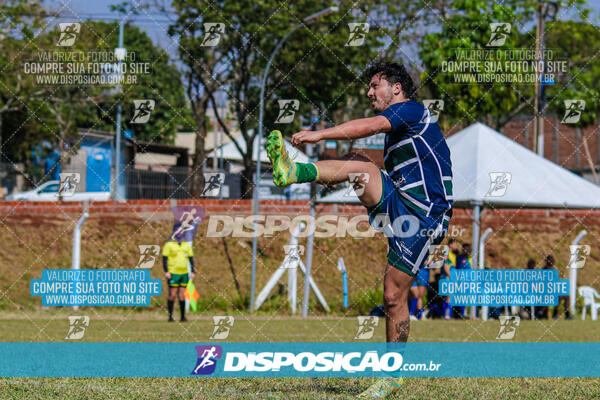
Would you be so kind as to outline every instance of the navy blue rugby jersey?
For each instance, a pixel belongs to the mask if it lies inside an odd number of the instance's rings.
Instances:
[[[384,152],[384,161],[385,169],[392,179],[406,205],[415,211],[427,216],[437,216],[452,209],[452,173],[450,152],[439,126],[433,119],[429,109],[420,103],[410,100],[393,104],[380,114],[389,120],[392,128],[390,132],[386,132]]]

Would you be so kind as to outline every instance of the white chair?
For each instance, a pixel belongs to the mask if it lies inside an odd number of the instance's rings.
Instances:
[[[589,305],[592,318],[595,322],[598,318],[598,311],[600,308],[600,302],[596,303],[595,298],[600,299],[600,295],[598,293],[594,288],[587,286],[581,286],[578,290],[579,295],[583,297],[584,301],[583,314],[582,319],[585,320],[586,316],[586,309]]]

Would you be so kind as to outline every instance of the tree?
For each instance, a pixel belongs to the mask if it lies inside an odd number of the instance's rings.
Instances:
[[[88,86],[79,87],[81,93],[88,99],[84,109],[79,109],[78,127],[113,131],[115,126],[116,105],[123,104],[123,129],[131,129],[136,140],[141,141],[165,143],[173,143],[177,131],[181,128],[186,129],[192,125],[191,117],[177,69],[171,62],[165,50],[154,45],[149,37],[138,27],[126,23],[124,27],[124,45],[129,55],[126,64],[124,78],[132,77],[131,83],[125,78],[121,92],[116,91],[113,85],[100,87]],[[96,52],[111,55],[118,46],[118,22],[108,23],[100,21],[87,21],[81,28],[80,35],[73,48],[83,52]],[[133,99],[151,99],[155,101],[155,107],[148,122],[144,124],[131,124],[130,122],[134,114]],[[147,62],[151,72],[145,73],[143,66]],[[142,72],[130,72],[139,65]],[[47,36],[56,38],[57,32],[53,31]]]
[[[202,7],[203,2],[177,0],[172,3],[178,18],[176,22],[170,26],[168,31],[170,35],[179,39],[178,51],[183,65],[182,72],[186,92],[195,124],[195,152],[193,160],[193,168],[191,180],[191,196],[200,198],[204,186],[203,165],[205,158],[205,140],[208,129],[208,123],[207,112],[209,108],[210,94],[218,89],[219,83],[222,78],[217,66],[224,61],[225,55],[221,51],[219,46],[207,46],[204,38],[211,39],[210,35],[215,35],[216,40],[221,41],[220,33],[210,34],[204,31],[203,21],[220,21],[218,6],[206,4]]]
[[[273,0],[225,2],[211,2],[184,0],[177,0],[172,3],[178,14],[177,22],[171,27],[172,34],[180,36],[180,53],[186,68],[187,83],[201,116],[206,113],[206,106],[211,106],[223,131],[233,140],[233,135],[215,101],[215,91],[222,90],[227,93],[230,109],[246,147],[234,143],[243,158],[242,191],[244,197],[252,196],[254,163],[252,157],[258,127],[260,82],[268,60],[276,44],[294,26],[302,23],[303,18],[324,8],[323,4],[314,0],[303,0],[287,8]],[[286,126],[273,124],[279,111],[277,99],[298,99],[301,106],[296,114],[309,114],[315,110],[325,111],[330,115],[347,105],[348,99],[359,95],[364,86],[361,75],[362,69],[377,56],[376,48],[381,44],[373,33],[368,35],[368,45],[360,47],[344,46],[349,39],[348,22],[367,22],[363,19],[358,21],[349,11],[353,6],[365,16],[376,1],[369,1],[358,4],[342,0],[338,5],[340,11],[294,33],[278,53],[267,80],[266,95],[265,132],[277,126],[288,134],[299,128],[299,119],[295,118],[294,123]],[[224,29],[217,47],[202,46],[205,33],[203,23],[222,23]],[[205,129],[200,122],[197,127],[198,138],[203,141]],[[204,159],[199,157],[198,165]]]
[[[490,82],[454,82],[457,76],[463,77],[469,75],[476,77],[475,71],[465,67],[456,72],[445,73],[445,66],[464,61],[459,51],[475,50],[492,56],[494,49],[513,50],[519,47],[523,39],[517,28],[533,16],[535,2],[516,0],[508,1],[503,4],[482,0],[454,1],[447,10],[448,18],[444,20],[441,32],[429,34],[424,38],[419,54],[426,69],[421,76],[423,85],[433,98],[445,100],[442,120],[449,125],[455,122],[462,124],[479,120],[499,130],[516,113],[524,111],[532,102],[533,90],[530,86],[504,82],[495,79]],[[502,46],[489,46],[492,35],[490,23],[511,23],[511,28]],[[486,72],[484,65],[493,66],[491,59],[483,59],[477,64],[484,68],[480,72]]]
[[[172,143],[178,130],[188,128],[192,124],[183,89],[176,67],[172,65],[165,51],[154,46],[148,36],[136,26],[126,25],[124,39],[130,58],[126,60],[126,77],[135,75],[135,80],[125,80],[120,93],[114,91],[114,86],[90,84],[52,84],[39,80],[41,74],[28,76],[30,80],[37,84],[37,96],[29,98],[26,104],[30,114],[19,136],[12,135],[7,145],[21,160],[25,160],[33,146],[44,141],[59,149],[64,163],[79,145],[80,138],[77,134],[78,128],[115,131],[116,104],[123,104],[123,129],[131,129],[137,141]],[[72,47],[68,47],[68,51],[86,57],[91,53],[111,56],[118,44],[118,24],[88,21],[81,24],[80,31]],[[25,59],[35,59],[35,54],[62,51],[55,45],[61,33],[57,27],[39,35],[31,42],[33,50]],[[156,103],[150,119],[147,124],[129,124],[134,112],[133,99],[152,99]],[[131,74],[131,66],[134,62],[139,64],[148,63],[151,73]],[[104,64],[114,62],[101,60],[90,64]],[[25,43],[16,43],[23,48]],[[18,64],[21,68],[23,58]]]
[[[522,49],[535,50],[536,39],[535,30],[523,31],[523,27],[533,22],[538,2],[534,0],[510,0],[499,3],[483,0],[460,0],[449,3],[445,9],[447,17],[444,21],[440,32],[433,33],[425,36],[419,54],[426,68],[421,75],[424,88],[428,95],[446,101],[441,119],[448,126],[456,122],[461,125],[474,121],[482,121],[499,130],[516,115],[528,112],[533,113],[534,97],[534,82],[515,82],[496,80],[489,82],[457,82],[453,80],[459,75],[464,76],[469,75],[470,71],[464,74],[450,72],[445,74],[442,67],[450,62],[463,61],[458,50],[484,51],[486,56],[491,54],[488,50],[502,49],[507,51]],[[491,33],[491,23],[510,23],[511,27],[504,43],[500,46],[490,45]],[[574,8],[585,15],[585,0],[569,0],[565,6]],[[494,59],[486,59],[488,66],[493,67],[489,72],[495,72]],[[500,69],[499,73],[505,77],[516,74]],[[485,62],[479,64],[485,67]],[[547,27],[548,34],[551,28]]]
[[[10,139],[13,134],[7,135],[5,131],[5,119],[7,115],[22,110],[29,99],[39,95],[39,91],[32,81],[22,74],[20,60],[32,51],[31,41],[34,35],[33,30],[38,29],[45,13],[38,0],[17,0],[15,1],[0,1],[0,69],[4,78],[0,82],[0,160],[5,160],[13,163],[17,161],[6,151],[6,141]]]
[[[581,128],[591,125],[597,120],[600,109],[600,92],[596,84],[600,79],[600,60],[597,55],[600,50],[600,33],[597,27],[586,22],[566,21],[557,21],[546,25],[546,44],[548,49],[552,49],[555,53],[555,57],[567,61],[567,73],[558,75],[555,80],[556,84],[546,88],[546,99],[549,111],[563,117],[565,110],[565,100],[580,99],[586,101],[585,109],[576,125]]]
[[[567,100],[571,107],[581,104],[581,100],[585,101],[585,107],[579,113],[579,120],[571,125],[575,127],[576,133],[581,139],[586,158],[595,181],[599,185],[598,177],[596,174],[594,161],[587,143],[586,136],[581,134],[581,129],[600,122],[599,114],[600,110],[600,92],[597,86],[600,76],[600,61],[597,55],[600,50],[600,34],[596,26],[586,22],[566,21],[557,21],[546,25],[546,39],[547,47],[556,53],[556,57],[568,61],[567,74],[561,74],[555,78],[556,84],[548,87],[546,91],[546,97],[548,114],[553,114],[560,119],[567,116]],[[587,21],[585,13],[582,20]]]

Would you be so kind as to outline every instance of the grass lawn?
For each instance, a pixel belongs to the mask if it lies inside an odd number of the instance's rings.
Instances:
[[[373,382],[372,378],[117,378],[0,378],[0,399],[235,399],[311,399],[352,398]],[[405,378],[405,387],[391,398],[408,399],[600,399],[600,379],[591,378]],[[207,342],[212,331],[211,317],[191,315],[189,323],[166,323],[163,313],[100,312],[90,309],[79,311],[76,315],[90,315],[90,325],[82,341],[99,342]],[[357,329],[356,318],[313,318],[251,317],[237,315],[233,328],[227,341],[352,341]],[[75,313],[65,309],[33,314],[3,314],[0,334],[4,342],[63,342],[68,329],[67,316]],[[411,341],[436,342],[495,342],[499,327],[499,321],[437,321],[418,321],[411,324]],[[597,341],[600,336],[600,323],[589,321],[550,321],[521,321],[514,341],[526,342]],[[372,340],[384,341],[384,321],[381,320]]]

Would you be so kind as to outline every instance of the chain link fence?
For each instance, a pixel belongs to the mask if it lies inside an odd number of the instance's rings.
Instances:
[[[162,199],[167,198],[180,199],[191,198],[192,168],[186,167],[172,167],[164,171],[142,170],[129,167],[124,170],[124,182],[127,199]],[[239,174],[225,174],[225,180],[222,187],[220,197],[225,198],[240,198],[241,194],[241,178]]]

